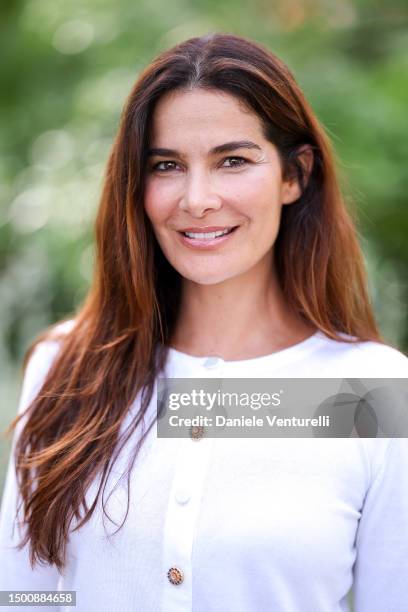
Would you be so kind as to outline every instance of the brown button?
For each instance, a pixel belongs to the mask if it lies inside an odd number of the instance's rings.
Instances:
[[[179,568],[175,567],[171,567],[167,572],[167,576],[170,582],[175,585],[182,583],[184,578],[183,573]]]
[[[204,427],[200,425],[201,426],[194,426],[190,428],[190,435],[193,440],[200,440],[204,435]]]

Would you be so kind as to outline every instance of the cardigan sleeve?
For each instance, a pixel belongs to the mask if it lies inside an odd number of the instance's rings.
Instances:
[[[365,499],[357,533],[357,556],[354,571],[354,592],[355,612],[401,612],[408,609],[408,438],[392,438],[380,470],[369,489]]]
[[[0,512],[0,590],[8,591],[12,590],[27,591],[57,590],[60,574],[55,566],[46,566],[36,565],[33,570],[30,563],[27,544],[21,551],[15,548],[22,538],[15,520],[17,505],[18,489],[15,471],[14,450],[16,441],[25,421],[24,417],[18,423],[13,435],[11,453],[8,465]],[[29,361],[25,372],[18,410],[18,414],[22,413],[36,396],[40,389],[58,348],[57,342],[43,342],[37,346]],[[43,610],[43,607],[35,606],[30,606],[31,610]],[[54,611],[59,609],[55,607],[50,608]],[[20,609],[22,606],[12,606]]]

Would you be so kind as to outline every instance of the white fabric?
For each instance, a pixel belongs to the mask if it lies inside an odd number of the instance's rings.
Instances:
[[[402,612],[408,609],[408,445],[407,439],[173,439],[158,438],[153,426],[131,473],[129,514],[122,529],[108,539],[117,527],[102,517],[101,503],[89,522],[70,536],[67,567],[61,577],[53,567],[31,570],[26,549],[18,552],[11,548],[19,539],[12,535],[17,485],[10,459],[0,517],[0,590],[76,590],[78,612],[264,612],[344,612],[349,610],[347,594],[354,581],[355,612]],[[353,377],[406,378],[408,371],[408,359],[395,349],[372,342],[353,345],[331,340],[319,332],[297,345],[268,356],[248,360],[227,362],[192,356],[170,349],[165,375],[171,377]],[[40,344],[26,371],[19,411],[23,410],[39,387],[59,347],[51,342]],[[120,525],[126,510],[127,491],[124,478],[106,504],[107,513]],[[105,500],[125,468],[136,437],[127,444],[118,461],[106,489]],[[181,569],[185,578],[180,585],[171,584],[166,575],[172,565]],[[148,423],[156,415],[156,392],[147,412]],[[97,489],[94,482],[86,497],[91,503]],[[138,397],[127,419],[138,410]],[[62,606],[53,610],[71,610]]]

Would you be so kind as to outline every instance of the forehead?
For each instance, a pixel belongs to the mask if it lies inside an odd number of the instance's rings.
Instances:
[[[198,88],[188,91],[173,91],[164,95],[157,104],[152,117],[151,132],[151,143],[157,146],[177,148],[185,144],[205,145],[206,149],[215,144],[229,140],[237,140],[253,138],[263,139],[262,124],[257,114],[246,107],[243,102],[231,94],[218,90],[206,90]]]

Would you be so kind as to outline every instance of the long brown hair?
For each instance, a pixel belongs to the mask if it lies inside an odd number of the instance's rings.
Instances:
[[[339,332],[352,336],[351,340],[381,340],[368,297],[364,267],[353,220],[346,208],[340,191],[330,142],[287,66],[267,49],[249,40],[227,34],[213,34],[190,39],[163,53],[142,72],[128,98],[108,163],[96,223],[96,266],[91,290],[75,318],[73,329],[59,338],[60,348],[41,390],[24,414],[27,419],[15,448],[16,472],[19,480],[26,533],[20,548],[29,542],[31,563],[53,564],[63,570],[70,525],[75,517],[78,521],[76,529],[90,519],[102,490],[102,497],[111,468],[121,449],[143,418],[153,394],[154,381],[164,364],[179,308],[181,279],[161,252],[144,209],[144,180],[152,115],[158,99],[171,90],[197,87],[222,90],[241,100],[261,118],[265,135],[279,149],[284,175],[296,173],[303,187],[303,194],[295,204],[283,207],[280,229],[275,248],[277,272],[287,303],[303,320],[336,340],[346,340]],[[313,167],[307,182],[297,153],[302,145],[309,145],[315,154]],[[130,427],[121,434],[121,426],[130,406],[141,391],[140,408]],[[101,475],[99,488],[91,508],[86,507],[85,493],[97,475]],[[26,360],[37,343],[54,335],[52,329],[40,335],[27,354]],[[132,456],[127,473],[128,478],[138,451],[139,445]],[[10,432],[20,419],[20,414],[9,427]]]

